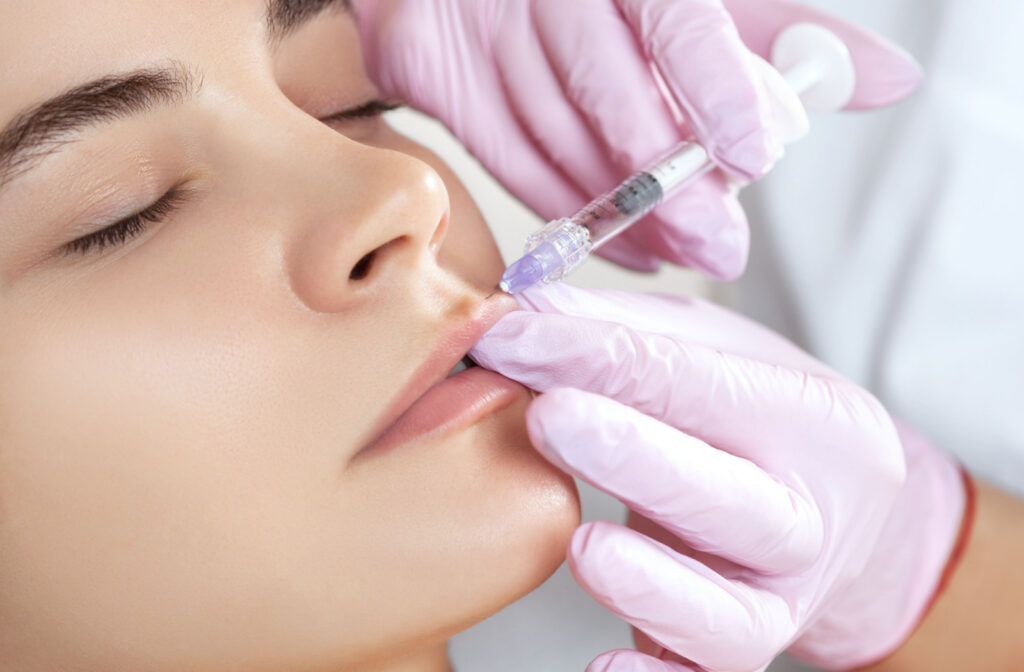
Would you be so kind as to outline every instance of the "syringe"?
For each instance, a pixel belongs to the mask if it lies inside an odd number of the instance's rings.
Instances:
[[[671,150],[648,168],[637,173],[609,192],[599,196],[572,217],[554,220],[527,238],[525,255],[507,268],[499,285],[500,291],[516,294],[540,282],[548,283],[560,280],[576,269],[596,250],[649,213],[663,201],[715,166],[704,148],[693,142],[685,142]],[[790,27],[781,33],[773,45],[772,62],[807,109],[822,111],[842,109],[852,97],[855,86],[855,72],[851,56],[844,43],[830,31],[815,24],[802,23]]]

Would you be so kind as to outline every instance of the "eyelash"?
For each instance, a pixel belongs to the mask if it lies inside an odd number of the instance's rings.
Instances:
[[[101,252],[107,248],[124,244],[144,232],[150,224],[158,224],[179,208],[186,199],[188,193],[179,186],[171,189],[157,201],[143,210],[99,231],[75,240],[65,246],[64,251],[68,254],[85,255],[92,252]],[[355,108],[336,113],[320,120],[325,124],[378,117],[386,112],[400,108],[402,105],[380,100],[375,100]]]
[[[123,244],[144,232],[150,224],[158,224],[176,210],[188,198],[185,189],[179,185],[168,191],[157,201],[143,210],[99,231],[75,240],[65,246],[65,253],[83,255],[92,252],[100,252],[109,247]]]
[[[385,113],[402,107],[402,105],[397,103],[380,100],[374,100],[353,109],[342,111],[320,119],[322,123],[329,124],[333,122],[354,120],[378,117]]]

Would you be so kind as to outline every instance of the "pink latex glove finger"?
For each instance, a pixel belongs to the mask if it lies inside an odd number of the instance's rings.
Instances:
[[[466,146],[510,191],[547,219],[570,215],[581,205],[694,132],[720,164],[735,177],[758,177],[779,156],[772,107],[747,53],[719,0],[568,0],[354,0],[367,67],[383,95],[400,99],[442,120]],[[629,241],[601,251],[608,257],[642,270],[654,270],[657,257],[694,266],[721,278],[737,277],[745,266],[748,244],[745,219],[730,190],[722,189],[720,175],[717,187],[711,180],[701,196],[659,210],[645,224],[663,230],[661,235],[627,233]],[[892,72],[917,72],[902,53],[851,28],[864,91],[870,92],[879,77],[888,82],[887,100],[910,92],[917,80],[907,79],[901,91]],[[779,6],[793,22],[802,17],[790,4],[764,0],[756,6],[737,5],[737,10],[760,18],[762,9]],[[749,28],[762,19],[735,18],[759,41],[770,31]],[[649,70],[654,61],[665,76],[667,100]],[[690,118],[678,119],[669,110],[675,104],[685,109]],[[871,105],[871,95],[863,95],[858,104]]]
[[[571,209],[549,210],[542,213],[547,219],[554,219],[562,213],[578,210],[589,200],[589,196],[611,188],[622,180],[608,158],[606,150],[586,124],[581,123],[580,113],[565,96],[565,91],[551,69],[542,44],[527,52],[532,58],[524,58],[523,43],[537,42],[539,38],[532,16],[522,12],[510,12],[505,28],[506,38],[494,44],[495,59],[505,77],[505,92],[509,99],[511,109],[518,111],[517,120],[525,134],[530,138],[533,150],[555,168],[569,187],[548,183],[543,188],[558,188],[578,194]],[[642,272],[653,272],[659,268],[658,257],[650,252],[654,247],[644,247],[633,232],[628,231],[600,251],[601,255],[625,267]]]
[[[757,670],[766,667],[791,638],[796,627],[786,600],[772,590],[767,590],[746,579],[741,573],[728,577],[695,559],[621,525],[600,521],[585,524],[574,533],[568,554],[569,566],[575,578],[595,599],[612,612],[646,633],[649,638],[703,669],[716,671]],[[671,612],[674,620],[663,617]]]
[[[564,285],[529,291],[519,299],[526,310],[506,316],[472,351],[477,362],[543,392],[570,386],[590,393],[560,391],[536,400],[528,413],[531,441],[553,461],[618,494],[634,509],[655,518],[669,539],[658,543],[638,533],[624,537],[619,528],[593,528],[587,542],[573,545],[568,558],[581,584],[606,606],[627,618],[667,649],[709,670],[755,669],[786,648],[821,666],[851,667],[875,661],[895,649],[912,632],[934,592],[957,531],[964,501],[957,465],[910,432],[898,431],[876,399],[782,339],[742,318],[702,302],[671,297],[581,290]],[[822,531],[810,550],[795,542],[810,539],[805,530],[773,536],[782,549],[749,543],[752,532],[737,514],[752,501],[772,509],[770,490],[756,477],[738,486],[714,470],[716,462],[681,435],[686,434],[747,461],[793,494],[792,505],[807,505]],[[904,463],[913,469],[904,480]],[[702,474],[679,474],[686,468]],[[673,589],[686,584],[685,595]]]
[[[585,291],[567,283],[556,283],[527,291],[516,296],[519,305],[526,311],[547,314],[548,318],[575,317],[584,319],[571,325],[567,323],[553,330],[553,335],[565,335],[578,342],[603,338],[587,323],[596,321],[619,325],[627,318],[630,330],[674,337],[688,343],[810,372],[823,377],[840,378],[839,374],[780,335],[744,316],[698,298],[663,294],[647,294],[618,290],[595,290]],[[570,366],[562,366],[554,359],[541,367],[537,367],[538,385],[553,387],[556,380],[570,381],[573,375]],[[578,325],[582,332],[570,334],[566,330]],[[671,306],[671,319],[666,318],[666,306]],[[623,312],[628,305],[628,314]]]
[[[607,652],[599,656],[586,668],[586,672],[701,672],[698,668],[679,662],[665,661],[631,650],[621,649]]]
[[[523,63],[520,47],[499,49],[497,58],[509,82],[508,95],[524,126],[566,175],[575,175],[578,186],[589,195],[605,192],[670,148],[694,136],[683,120],[675,120],[651,74],[651,61],[638,47],[636,32],[616,6],[572,2],[539,4],[533,18],[546,58],[543,63]],[[736,199],[736,190],[721,173],[713,173],[697,179],[684,193],[674,196],[642,223],[623,234],[672,263],[693,267],[717,278],[733,279],[741,274],[750,248],[746,217]],[[722,22],[722,34],[712,36],[705,44],[722,40],[735,58],[747,58],[728,19]],[[723,15],[721,8],[696,5],[687,8],[685,24],[707,22],[708,14]],[[751,75],[743,113],[756,114],[759,97],[753,89],[757,78]],[[581,87],[574,84],[597,72],[605,72],[608,83],[605,87]],[[644,120],[624,129],[622,119]],[[590,48],[593,39],[600,39],[602,49]],[[686,220],[686,228],[671,225]],[[779,153],[772,151],[771,162]]]
[[[666,201],[644,220],[630,230],[647,249],[656,249],[664,259],[675,264],[695,269],[717,279],[730,281],[742,276],[750,250],[750,234],[746,214],[737,199],[738,187],[720,171],[714,171],[702,177]],[[685,227],[672,224],[686,221]]]
[[[499,25],[479,23],[477,13],[488,9],[500,15],[489,17],[513,28],[500,38],[520,48],[520,68],[529,70],[534,62],[543,62],[545,57],[520,27],[527,19],[529,8],[525,2],[507,4],[461,0],[403,2],[399,0],[352,0],[367,69],[381,91],[382,97],[398,99],[442,121],[503,184],[543,217],[551,219],[580,208],[592,197],[585,193],[554,164],[543,146],[535,142],[519,121],[518,110],[506,99],[506,81],[496,62],[497,43],[491,40],[491,31],[498,31]]]
[[[799,494],[752,463],[716,449],[665,424],[606,397],[571,389],[554,389],[538,398],[528,411],[527,424],[533,445],[554,465],[623,501],[629,508],[660,524],[695,549],[714,554],[764,573],[796,572],[808,565],[820,549],[822,526],[817,512]]]
[[[629,269],[643,273],[652,273],[660,270],[660,258],[648,251],[653,248],[645,247],[641,242],[633,242],[637,239],[627,233],[612,240],[599,250],[598,254],[608,260]]]
[[[756,179],[764,175],[781,155],[783,146],[771,131],[772,112],[766,91],[753,67],[747,50],[740,39],[732,19],[719,0],[689,0],[685,2],[670,0],[615,0],[623,16],[637,37],[646,59],[658,68],[674,102],[682,107],[689,125],[695,135],[718,165],[743,178]],[[616,120],[614,128],[621,126],[621,121]]]

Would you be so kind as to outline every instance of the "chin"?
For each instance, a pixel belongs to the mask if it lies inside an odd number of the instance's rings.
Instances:
[[[580,499],[573,479],[546,461],[530,444],[525,425],[525,411],[533,397],[525,390],[514,402],[453,434],[412,442],[363,462],[352,473],[346,496],[365,507],[370,502],[368,528],[375,532],[354,545],[352,538],[343,541],[344,555],[358,558],[359,571],[341,570],[335,574],[374,587],[372,604],[349,605],[363,614],[378,612],[374,620],[392,623],[388,633],[381,633],[381,647],[403,641],[414,647],[439,643],[486,618],[538,587],[563,563],[571,536],[580,523]]]
[[[474,508],[481,516],[472,527],[478,536],[467,545],[474,548],[476,567],[465,567],[463,571],[479,580],[477,593],[478,609],[464,625],[468,626],[491,615],[538,587],[554,573],[564,560],[571,536],[581,520],[579,495],[574,480],[547,461],[530,445],[525,426],[525,412],[530,400],[526,398],[472,428],[471,450],[476,452],[474,458],[486,464],[486,472],[481,472],[483,493]]]

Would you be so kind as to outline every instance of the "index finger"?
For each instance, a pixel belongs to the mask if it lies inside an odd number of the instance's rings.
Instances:
[[[577,390],[558,389],[537,397],[526,414],[530,439],[537,450],[558,467],[624,502],[630,509],[659,524],[696,550],[710,553],[765,574],[797,572],[810,564],[820,553],[823,535],[820,517],[801,494],[747,460],[716,449],[665,424],[605,397]]]
[[[602,290],[584,289],[565,283],[556,283],[532,288],[516,297],[523,309],[541,313],[551,313],[591,320],[601,323],[620,323],[636,331],[669,336],[689,343],[759,360],[771,359],[771,363],[796,368],[825,377],[838,377],[836,373],[782,336],[745,317],[698,298],[672,295],[644,294],[619,290]]]
[[[781,146],[765,121],[772,119],[772,113],[763,84],[754,69],[750,52],[744,44],[729,14],[719,0],[616,0],[625,19],[632,27],[647,58],[656,65],[673,100],[683,108],[693,132],[717,164],[746,179],[753,180],[763,176],[781,155]]]

